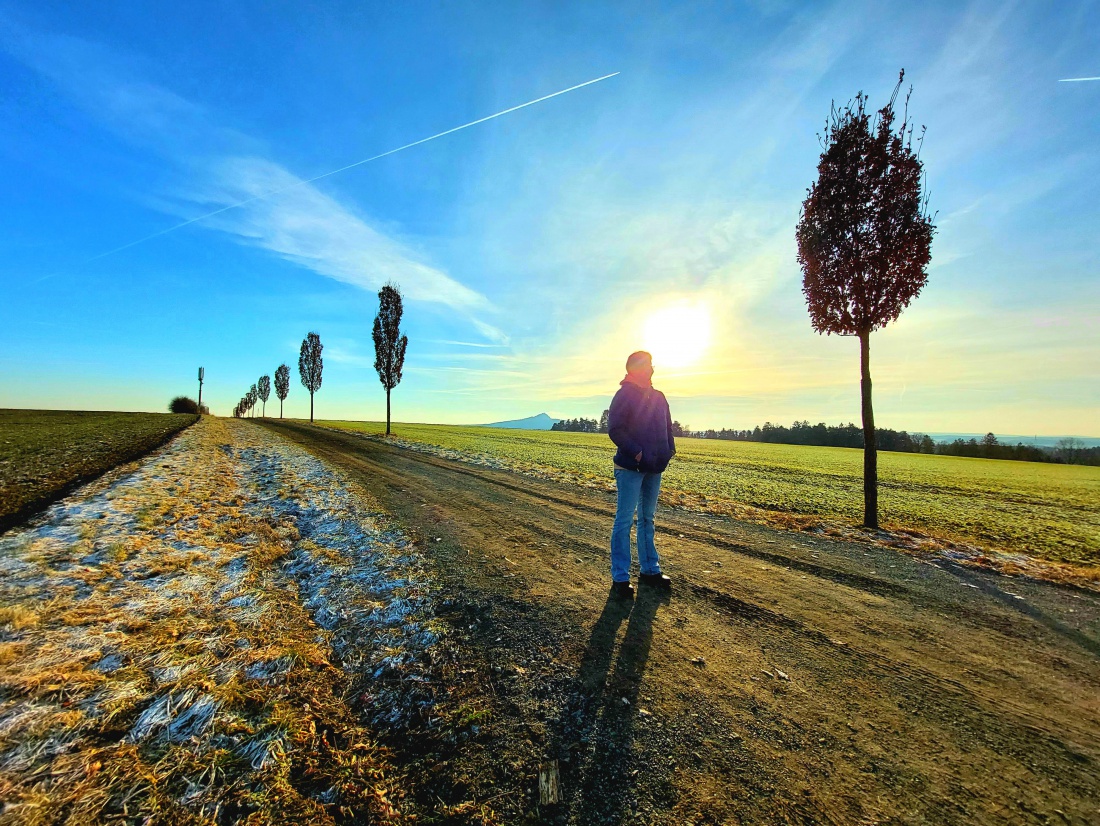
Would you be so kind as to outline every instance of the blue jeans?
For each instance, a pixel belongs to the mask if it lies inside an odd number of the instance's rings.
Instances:
[[[660,564],[654,541],[654,516],[662,474],[629,470],[616,467],[614,471],[617,485],[617,509],[611,536],[611,566],[612,580],[618,582],[629,581],[629,572],[631,560],[630,531],[637,511],[637,545],[639,566],[642,574],[660,574]]]

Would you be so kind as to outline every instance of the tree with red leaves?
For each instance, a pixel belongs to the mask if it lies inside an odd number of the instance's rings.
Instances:
[[[925,286],[935,226],[922,190],[923,168],[919,155],[924,129],[914,152],[913,127],[908,111],[909,91],[900,125],[895,129],[895,103],[904,78],[903,70],[888,104],[872,116],[866,109],[867,97],[861,93],[841,109],[833,107],[822,136],[823,151],[818,166],[818,179],[808,191],[796,232],[798,260],[804,272],[803,289],[813,327],[818,333],[858,336],[860,342],[862,411],[864,442],[864,526],[878,528],[877,487],[877,457],[869,364],[869,335],[896,319]]]

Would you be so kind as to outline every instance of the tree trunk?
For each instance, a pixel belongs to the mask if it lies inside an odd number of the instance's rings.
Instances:
[[[284,418],[283,417],[283,399],[280,398],[280,419]]]
[[[390,420],[391,417],[390,396],[391,391],[387,388],[387,413],[386,434],[388,437],[391,433]]]
[[[314,418],[313,396],[313,392],[311,390],[310,398],[311,402],[310,407],[310,423],[313,424]]]
[[[262,409],[262,418],[267,416],[266,415],[266,400],[263,404]]]
[[[859,334],[861,350],[861,385],[862,419],[864,439],[864,526],[868,528],[878,528],[877,492],[877,448],[872,403],[872,383],[869,367],[869,330]]]

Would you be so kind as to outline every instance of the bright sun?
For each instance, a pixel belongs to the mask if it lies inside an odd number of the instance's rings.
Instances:
[[[652,354],[655,368],[682,368],[692,365],[702,356],[710,342],[711,334],[711,321],[709,312],[704,306],[680,304],[657,310],[646,321],[643,333],[643,347]]]

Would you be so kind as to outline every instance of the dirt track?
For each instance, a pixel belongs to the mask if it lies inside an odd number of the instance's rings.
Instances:
[[[887,823],[1096,823],[1100,813],[1100,600],[1089,592],[920,562],[877,547],[844,543],[658,507],[658,548],[675,585],[670,598],[642,589],[634,605],[608,600],[607,547],[614,502],[608,495],[404,451],[360,437],[291,423],[271,423],[272,428],[353,475],[432,553],[437,572],[454,596],[448,616],[465,645],[468,662],[451,688],[452,702],[466,703],[477,722],[451,752],[406,753],[413,770],[433,778],[439,795],[470,798],[455,814],[514,822]],[[539,808],[535,786],[539,765],[559,760],[563,804]]]

